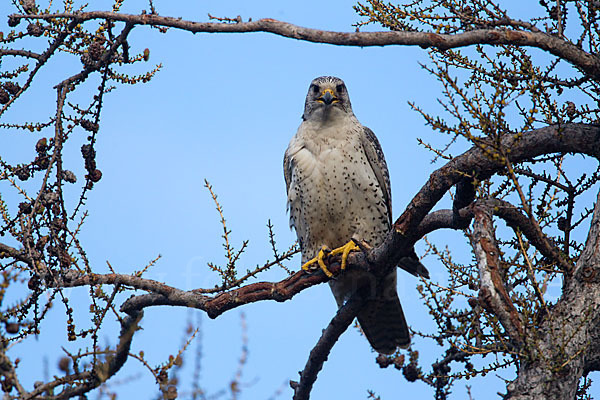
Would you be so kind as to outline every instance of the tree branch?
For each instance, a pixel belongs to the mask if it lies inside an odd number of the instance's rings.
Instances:
[[[50,58],[54,53],[64,42],[71,32],[73,28],[77,25],[77,21],[71,21],[65,29],[57,35],[56,39],[52,43],[37,59],[38,61],[36,65],[30,73],[26,81],[16,94],[10,98],[10,99],[0,110],[0,117],[18,97],[28,89],[37,73],[41,68]]]
[[[342,333],[346,331],[366,301],[356,292],[337,312],[324,331],[315,346],[311,351],[304,369],[300,374],[300,382],[290,381],[290,385],[294,390],[293,400],[305,400],[309,399],[311,390],[319,372],[327,359],[330,352]]]
[[[127,23],[117,38],[113,42],[109,49],[107,49],[99,60],[95,62],[91,66],[87,67],[82,71],[64,80],[54,87],[65,87],[71,84],[76,84],[81,82],[87,78],[91,72],[97,71],[104,66],[110,63],[111,59],[118,49],[121,46],[125,43],[129,34],[135,25],[131,23]]]
[[[90,20],[103,19],[126,22],[131,24],[170,27],[188,31],[194,33],[233,33],[266,32],[289,38],[305,41],[347,46],[361,46],[416,45],[424,48],[433,47],[442,50],[464,47],[479,44],[502,45],[515,45],[535,47],[547,51],[556,56],[566,60],[596,79],[600,79],[600,58],[583,50],[563,39],[538,31],[531,32],[511,29],[478,29],[456,34],[438,34],[427,32],[388,31],[382,32],[339,32],[314,29],[299,26],[269,18],[249,22],[223,23],[197,22],[151,14],[133,15],[102,11],[92,11],[90,12],[29,15],[13,14],[9,18],[19,19],[26,18],[47,20],[58,18],[70,19],[80,23]]]
[[[82,395],[96,388],[113,376],[118,372],[127,360],[133,337],[138,328],[138,324],[143,316],[143,312],[137,312],[130,315],[122,320],[118,346],[113,356],[108,356],[106,361],[95,366],[93,370],[85,371],[66,376],[41,385],[24,397],[25,400],[32,399],[58,400],[67,399]],[[83,383],[67,387],[58,394],[54,396],[48,396],[40,397],[43,393],[52,389],[57,386],[78,381]]]
[[[505,168],[505,164],[501,161],[491,159],[479,147],[473,147],[431,174],[428,181],[415,196],[404,212],[395,222],[392,231],[386,238],[383,244],[371,251],[369,255],[369,260],[390,260],[390,264],[394,265],[421,237],[419,226],[431,210],[450,188],[455,185],[467,176],[475,176],[480,180],[488,178]],[[504,135],[500,141],[500,145],[510,154],[512,164],[531,160],[541,155],[557,153],[577,153],[584,154],[600,159],[600,126],[581,124],[566,124],[561,126],[550,126],[526,132],[522,136],[512,135]]]
[[[513,400],[529,400],[574,399],[576,395],[579,380],[586,373],[600,368],[600,200],[599,191],[586,243],[573,272],[574,278],[565,281],[562,295],[541,323],[534,335],[529,335],[532,342],[529,348],[532,354],[520,366],[517,378],[507,386],[508,394],[503,398]]]
[[[33,58],[38,60],[41,59],[42,55],[31,51],[26,50],[8,49],[0,49],[0,58],[7,55],[12,56],[20,56],[28,58]]]
[[[480,285],[479,300],[483,307],[497,316],[500,322],[512,340],[517,343],[522,343],[524,332],[521,319],[504,286],[500,270],[500,264],[499,260],[500,252],[495,237],[491,211],[481,206],[474,209],[474,217],[475,221],[472,234],[470,239],[479,268]]]
[[[523,233],[530,243],[534,245],[543,256],[557,263],[561,270],[566,271],[571,271],[573,267],[550,242],[547,237],[542,234],[532,225],[531,220],[516,207],[505,201],[497,199],[487,199],[483,200],[479,200],[467,207],[463,208],[458,211],[461,220],[457,221],[455,210],[437,210],[427,215],[417,229],[417,236],[422,237],[435,230],[444,228],[453,229],[464,229],[464,223],[469,223],[474,216],[474,210],[478,207],[483,207],[489,209],[494,215],[503,219],[509,227],[516,231],[519,230]]]
[[[86,274],[75,271],[70,271],[61,278],[57,278],[46,283],[51,287],[74,287],[103,284],[122,285],[151,292],[152,293],[130,297],[122,306],[120,310],[129,314],[150,306],[166,305],[190,307],[200,309],[206,312],[210,318],[215,318],[226,311],[246,304],[264,300],[274,300],[280,302],[291,299],[294,295],[307,288],[329,280],[321,271],[311,274],[300,271],[289,277],[279,282],[257,282],[213,296],[209,296],[193,291],[184,291],[160,282],[136,276],[116,274]],[[342,270],[339,264],[332,264],[329,269],[335,274]]]
[[[10,257],[18,261],[24,262],[30,265],[31,261],[25,253],[12,247],[2,243],[0,243],[0,258],[6,258]]]
[[[413,199],[383,243],[366,254],[362,252],[352,252],[347,259],[349,267],[368,270],[378,275],[383,274],[396,266],[401,257],[411,254],[414,243],[430,229],[438,229],[454,222],[454,211],[437,211],[428,215],[426,214],[452,186],[462,180],[466,174],[476,173],[478,178],[486,178],[503,168],[504,164],[491,160],[478,148],[472,148],[433,173],[428,182]],[[114,274],[82,274],[72,271],[63,279],[47,283],[52,286],[67,287],[95,284],[121,284],[152,292],[132,297],[122,305],[121,310],[128,313],[151,306],[166,305],[191,307],[203,310],[213,319],[228,310],[257,301],[270,300],[282,302],[290,299],[302,290],[329,280],[321,271],[311,274],[300,271],[279,282],[257,282],[210,297],[194,291],[185,291],[154,281],[138,277]],[[559,152],[577,152],[600,158],[600,127],[577,124],[571,124],[561,127],[548,127],[528,132],[519,139],[507,135],[501,142],[512,151],[513,162],[520,162],[544,154]],[[519,211],[505,203],[495,211],[512,224],[520,227],[527,238],[531,240],[544,254],[556,259],[555,250],[542,238],[532,234],[523,218],[518,217]],[[340,270],[340,255],[329,257],[329,269],[336,275]],[[451,213],[452,219],[439,218],[444,212]]]

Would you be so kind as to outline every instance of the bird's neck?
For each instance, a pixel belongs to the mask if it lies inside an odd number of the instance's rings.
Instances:
[[[336,107],[328,107],[315,110],[305,121],[314,125],[318,128],[325,128],[333,125],[337,125],[348,121],[353,118],[353,114],[344,111]]]
[[[346,141],[357,132],[356,126],[359,125],[353,114],[338,112],[325,115],[311,114],[311,118],[304,121],[301,127],[301,136],[307,148],[313,152],[317,153],[321,152],[324,148],[333,148],[338,147],[341,143]]]

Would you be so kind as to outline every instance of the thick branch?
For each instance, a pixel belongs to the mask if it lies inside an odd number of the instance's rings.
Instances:
[[[211,318],[215,318],[226,311],[253,302],[265,300],[285,301],[306,288],[327,281],[327,277],[320,272],[308,274],[301,271],[279,282],[260,282],[248,285],[211,297],[192,291],[187,292],[158,282],[136,277],[111,274],[105,275],[87,275],[72,273],[67,280],[49,284],[64,287],[94,284],[122,284],[149,291],[153,293],[131,297],[123,304],[122,310],[128,313],[151,306],[165,305],[193,307],[206,311]],[[483,179],[502,169],[503,165],[491,160],[477,148],[473,148],[450,162],[432,174],[428,182],[414,198],[395,225],[395,230],[389,233],[384,243],[367,254],[360,252],[351,253],[348,259],[349,267],[367,269],[378,274],[383,274],[391,268],[395,267],[402,256],[407,256],[412,252],[414,243],[426,233],[420,223],[432,223],[432,217],[440,214],[433,213],[425,219],[426,214],[452,186],[464,178],[465,174],[476,174],[478,178]],[[600,127],[578,124],[570,124],[559,129],[555,127],[548,127],[526,133],[518,140],[511,136],[504,139],[503,144],[512,150],[513,162],[520,162],[544,154],[559,152],[573,152],[586,154],[600,158]],[[335,274],[339,272],[339,256],[330,257],[330,270]],[[523,229],[524,234],[531,240],[538,240],[539,249],[546,248],[541,238],[536,238]],[[509,211],[504,214],[508,221]]]
[[[408,32],[396,31],[374,32],[336,32],[307,28],[268,18],[250,22],[222,23],[197,22],[149,14],[134,15],[100,11],[94,11],[74,14],[64,13],[33,15],[22,15],[14,14],[9,17],[19,19],[23,18],[44,19],[66,18],[80,22],[97,19],[105,19],[130,23],[169,27],[185,30],[194,33],[204,32],[217,33],[267,32],[286,37],[311,42],[350,46],[418,45],[424,48],[433,47],[443,50],[480,44],[501,45],[509,44],[539,48],[568,61],[596,79],[600,79],[600,58],[586,52],[565,40],[539,31],[532,32],[507,29],[479,29],[456,34],[437,34],[425,32]]]
[[[455,158],[444,166],[432,173],[428,181],[415,196],[404,212],[394,223],[394,230],[386,238],[383,244],[371,252],[369,256],[371,260],[381,260],[390,259],[392,265],[421,238],[419,226],[426,216],[451,187],[455,185],[467,176],[474,175],[481,181],[504,169],[505,164],[491,159],[479,148],[475,147]],[[580,124],[567,124],[562,126],[549,126],[524,133],[520,138],[512,135],[505,135],[500,142],[504,149],[510,150],[511,163],[523,162],[545,154],[562,153],[576,153],[585,154],[600,159],[600,126]]]
[[[466,218],[460,214],[460,210],[472,203],[476,196],[475,185],[472,178],[464,178],[457,183],[453,203],[453,224],[456,225],[459,229],[463,229],[467,228],[470,222],[470,218]]]
[[[213,296],[209,296],[192,291],[184,291],[156,281],[135,276],[116,274],[83,274],[73,271],[69,271],[64,278],[48,282],[51,287],[73,287],[102,284],[121,285],[129,286],[137,289],[146,290],[153,293],[131,297],[122,305],[121,310],[129,314],[150,306],[166,305],[191,307],[204,310],[211,318],[215,318],[224,312],[233,308],[250,303],[263,300],[273,300],[281,302],[291,299],[294,295],[311,286],[327,281],[328,279],[323,273],[319,272],[310,275],[300,271],[289,277],[279,282],[259,282],[251,284]],[[332,273],[338,273],[341,269],[338,263],[330,266]]]
[[[529,338],[532,342],[529,348],[531,355],[520,366],[517,379],[508,385],[508,392],[504,399],[517,400],[530,400],[575,399],[579,379],[585,374],[600,368],[600,212],[600,193],[599,191],[586,244],[575,267],[574,278],[567,280],[561,297],[541,323],[538,330]]]
[[[28,264],[30,264],[30,260],[25,253],[14,248],[10,246],[0,243],[0,259],[9,257],[15,259],[15,260],[24,262]]]
[[[550,242],[546,236],[540,234],[538,230],[532,225],[530,218],[525,215],[516,207],[505,201],[497,199],[488,199],[484,200],[479,200],[468,207],[463,208],[458,211],[459,218],[457,219],[455,210],[437,210],[427,215],[417,229],[418,233],[417,236],[421,237],[437,229],[464,229],[464,223],[469,223],[474,215],[474,210],[478,207],[484,207],[492,211],[494,215],[503,219],[509,227],[516,231],[518,229],[539,252],[545,257],[557,263],[563,271],[570,271],[573,267]]]
[[[471,237],[471,242],[479,269],[480,285],[479,298],[482,305],[496,316],[512,340],[518,343],[522,342],[524,332],[521,319],[504,286],[500,270],[500,264],[499,260],[500,252],[495,238],[491,211],[485,208],[479,207],[474,210],[475,220]]]

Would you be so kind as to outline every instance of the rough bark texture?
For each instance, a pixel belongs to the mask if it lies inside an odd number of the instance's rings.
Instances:
[[[491,211],[482,207],[478,207],[475,212],[475,218],[471,242],[479,268],[480,286],[479,299],[484,308],[495,314],[507,333],[514,342],[521,342],[523,337],[523,327],[518,313],[509,296],[503,283],[500,268],[500,251],[495,237]]]
[[[529,359],[524,359],[519,370],[517,379],[509,384],[506,399],[517,400],[539,400],[574,399],[580,378],[589,371],[598,369],[600,356],[599,334],[600,322],[600,194],[599,192],[585,248],[576,265],[573,277],[566,279],[562,296],[550,313],[542,322],[537,332],[529,332],[526,345],[530,352]]]

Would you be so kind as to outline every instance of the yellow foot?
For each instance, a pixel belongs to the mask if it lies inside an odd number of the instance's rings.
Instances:
[[[352,239],[349,242],[342,246],[331,251],[325,245],[320,249],[318,255],[314,258],[305,263],[301,268],[306,271],[309,271],[311,265],[317,263],[321,269],[327,277],[331,278],[333,275],[327,268],[323,260],[324,257],[330,254],[334,255],[342,253],[342,258],[341,269],[345,270],[347,263],[347,258],[350,252],[350,251],[361,250]]]
[[[342,253],[342,257],[341,268],[343,270],[345,270],[347,261],[347,258],[350,252],[351,251],[355,251],[360,250],[360,247],[353,241],[355,240],[350,240],[349,242],[342,246],[331,251],[331,255],[335,255],[341,253]]]
[[[323,259],[330,251],[327,246],[322,246],[318,253],[318,255],[314,258],[302,265],[301,269],[307,271],[311,270],[310,266],[316,262],[327,277],[331,278],[333,275],[327,268],[323,260]]]

